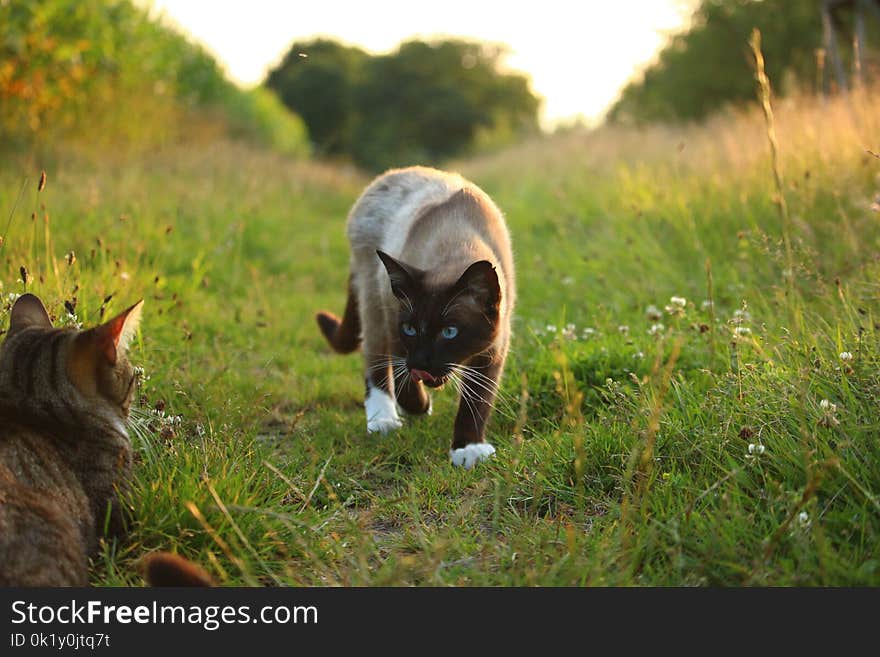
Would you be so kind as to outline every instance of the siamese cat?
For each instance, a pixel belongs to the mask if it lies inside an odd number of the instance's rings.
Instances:
[[[508,352],[515,295],[513,259],[508,231],[501,212],[485,192],[459,175],[421,166],[388,171],[370,183],[348,214],[347,231],[351,249],[348,299],[342,319],[328,312],[317,313],[317,324],[335,352],[348,353],[362,346],[366,387],[365,406],[368,432],[386,433],[403,426],[397,407],[412,415],[431,413],[431,400],[426,388],[437,388],[450,380],[462,395],[454,425],[450,457],[453,464],[469,469],[495,452],[484,436]]]

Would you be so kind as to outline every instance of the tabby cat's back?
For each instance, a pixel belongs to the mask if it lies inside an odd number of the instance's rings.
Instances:
[[[135,374],[125,355],[127,345],[140,319],[141,302],[104,324],[86,331],[53,328],[43,303],[33,295],[22,295],[11,309],[9,330],[0,351],[0,586],[39,586],[86,585],[88,556],[95,551],[106,524],[112,534],[121,530],[124,523],[118,495],[127,485],[131,464],[131,448],[125,425],[135,387]]]

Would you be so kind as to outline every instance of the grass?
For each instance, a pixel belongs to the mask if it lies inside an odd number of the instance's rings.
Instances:
[[[343,217],[368,179],[348,169],[301,162],[224,142],[137,160],[12,162],[0,166],[0,207],[12,222],[0,254],[1,314],[8,313],[7,294],[23,292],[20,267],[56,317],[70,323],[63,302],[75,300],[76,319],[88,325],[144,296],[145,318],[132,358],[147,371],[132,432],[139,456],[131,504],[136,520],[128,540],[107,545],[92,569],[94,585],[141,585],[136,562],[151,549],[172,549],[200,562],[228,585],[880,585],[880,373],[878,274],[880,164],[876,98],[856,96],[820,104],[802,99],[775,108],[784,191],[791,222],[791,257],[785,251],[762,116],[757,112],[719,117],[701,127],[571,133],[454,165],[485,188],[506,212],[514,239],[520,295],[513,348],[489,438],[499,451],[493,461],[467,472],[449,466],[447,455],[456,400],[449,389],[435,395],[435,412],[384,438],[365,434],[359,356],[331,355],[312,318],[318,308],[341,311],[348,272]],[[37,193],[39,168],[47,168],[48,185]]]

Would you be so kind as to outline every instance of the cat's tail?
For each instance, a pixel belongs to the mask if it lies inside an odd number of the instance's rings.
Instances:
[[[157,587],[211,587],[216,585],[214,579],[200,566],[178,555],[167,552],[157,552],[147,556],[142,560],[141,565],[144,577],[150,586]]]
[[[317,312],[316,319],[323,334],[332,348],[337,352],[345,354],[355,351],[360,343],[360,322],[358,308],[357,297],[350,277],[348,289],[348,296],[343,318],[341,319],[332,313],[325,311]]]

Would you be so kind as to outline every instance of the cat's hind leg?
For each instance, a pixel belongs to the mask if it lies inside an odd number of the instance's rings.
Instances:
[[[322,333],[332,348],[339,353],[350,353],[357,349],[360,343],[360,322],[357,297],[350,275],[347,301],[343,317],[341,319],[332,313],[327,311],[317,313],[316,320]]]
[[[395,390],[398,404],[407,414],[414,415],[430,414],[432,409],[432,404],[430,396],[422,382],[413,380],[408,371],[404,371],[403,375],[395,379]]]

